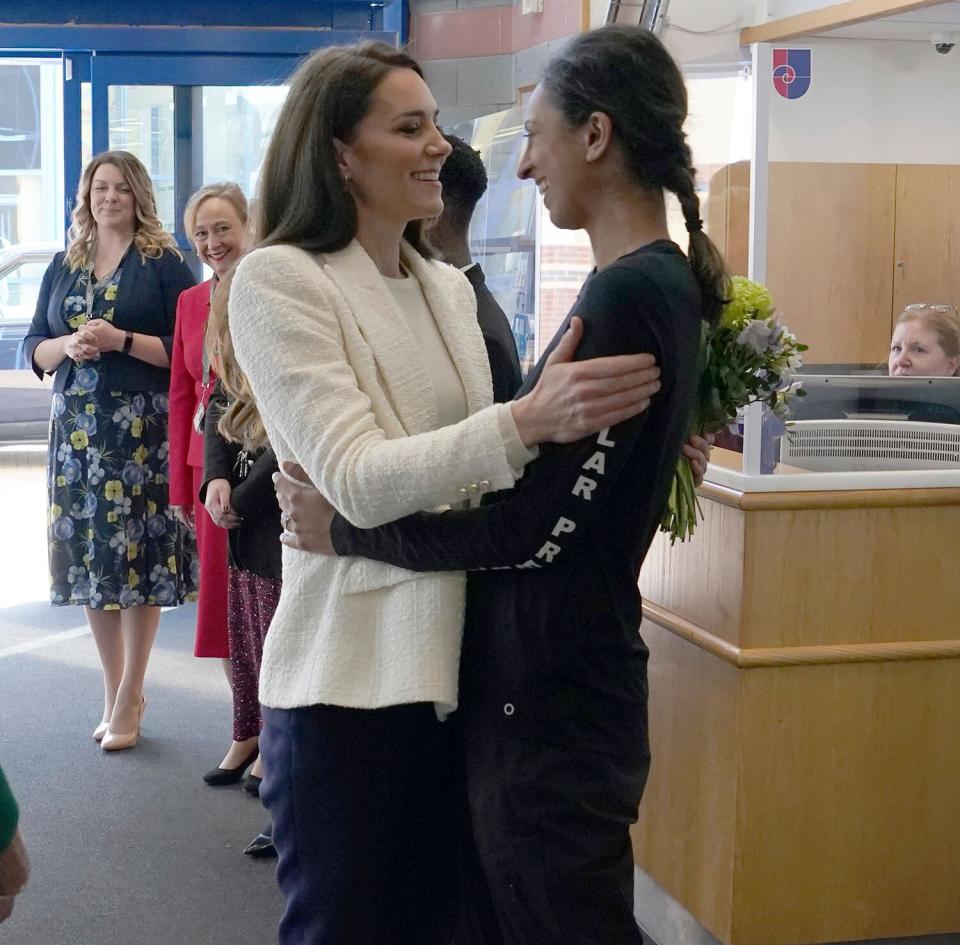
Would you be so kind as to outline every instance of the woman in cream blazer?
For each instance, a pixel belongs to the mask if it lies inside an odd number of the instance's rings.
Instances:
[[[449,148],[436,125],[436,106],[413,59],[381,43],[317,52],[295,74],[263,166],[259,207],[262,244],[239,263],[230,291],[229,322],[237,359],[253,395],[236,399],[224,419],[225,430],[253,445],[267,437],[280,462],[294,461],[353,524],[377,526],[410,513],[478,499],[485,491],[509,489],[535,454],[528,447],[547,440],[578,438],[641,410],[649,393],[646,355],[619,360],[596,375],[627,368],[627,376],[604,388],[596,409],[583,409],[583,395],[599,391],[584,365],[553,364],[529,396],[509,405],[492,405],[491,378],[470,285],[456,269],[429,259],[418,222],[443,210],[437,175]],[[451,828],[446,806],[451,792],[443,716],[455,706],[465,583],[463,573],[421,574],[367,560],[317,556],[284,548],[282,595],[266,641],[261,672],[265,776],[261,794],[272,818],[286,908],[280,926],[280,945],[429,945],[446,941],[447,907],[452,899]]]

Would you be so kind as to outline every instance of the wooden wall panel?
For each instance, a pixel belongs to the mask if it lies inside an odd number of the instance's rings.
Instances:
[[[960,735],[960,660],[949,660],[744,671],[741,689],[737,872],[732,941],[736,945],[872,939],[960,931],[960,790]]]
[[[724,165],[711,176],[708,187],[707,197],[702,206],[702,214],[706,232],[723,255],[727,256],[727,240],[728,198],[730,170],[730,165]]]
[[[882,361],[888,348],[893,288],[893,260],[896,167],[892,165],[770,163],[769,194],[768,285],[784,321],[810,348],[807,361],[844,362]]]
[[[747,275],[749,240],[750,172],[750,162],[744,161],[722,167],[711,177],[704,212],[705,229],[725,258],[731,275]]]
[[[747,160],[730,164],[729,171],[727,207],[726,246],[725,256],[730,275],[748,275],[751,165]]]
[[[652,763],[638,822],[632,832],[635,862],[688,909],[721,940],[728,941],[732,918],[736,820],[737,760],[738,670],[650,622],[645,620],[642,633],[651,653],[649,672],[649,708]]]
[[[896,194],[896,223],[894,288],[891,325],[906,305],[915,302],[944,302],[960,306],[960,166],[902,165],[897,167]]]

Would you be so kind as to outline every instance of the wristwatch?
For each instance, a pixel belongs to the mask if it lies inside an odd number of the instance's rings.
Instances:
[[[125,339],[122,348],[122,353],[126,355],[130,353],[134,338],[134,333],[128,329],[125,333]]]

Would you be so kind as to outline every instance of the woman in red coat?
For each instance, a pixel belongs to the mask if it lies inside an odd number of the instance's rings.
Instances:
[[[237,184],[223,183],[204,186],[191,197],[184,214],[185,230],[194,245],[200,260],[214,271],[212,279],[183,292],[178,300],[171,370],[169,446],[169,485],[171,506],[182,522],[195,530],[200,561],[200,586],[196,633],[195,656],[221,659],[229,682],[232,678],[227,626],[227,530],[216,526],[197,496],[203,480],[203,420],[216,377],[204,353],[204,338],[211,298],[219,280],[240,257],[246,235],[247,201]],[[212,786],[237,782],[257,756],[257,737],[233,741],[221,764],[203,777]],[[214,497],[227,515],[231,514],[228,484],[224,494]]]

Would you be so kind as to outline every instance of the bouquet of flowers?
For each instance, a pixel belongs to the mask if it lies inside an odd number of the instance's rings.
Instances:
[[[731,297],[715,327],[704,325],[701,347],[702,374],[691,424],[691,431],[706,434],[717,432],[734,421],[740,408],[756,402],[764,403],[779,417],[786,415],[791,391],[787,390],[793,375],[802,363],[801,353],[807,349],[777,318],[770,294],[764,286],[739,276],[731,278]],[[682,542],[693,534],[701,511],[696,497],[692,471],[688,460],[681,456],[671,489],[667,509],[661,522],[661,530],[668,533],[672,544],[679,538]]]

